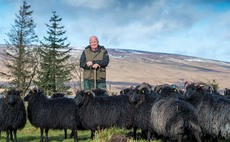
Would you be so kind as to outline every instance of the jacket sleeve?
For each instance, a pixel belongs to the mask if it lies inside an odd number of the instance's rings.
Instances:
[[[106,49],[105,50],[105,51],[103,55],[103,59],[101,60],[95,60],[94,59],[93,64],[97,63],[98,64],[102,67],[104,68],[105,66],[106,68],[109,63],[110,59],[109,60],[109,55]]]
[[[80,67],[84,69],[89,69],[89,67],[87,67],[86,62],[85,50],[84,50],[81,55],[80,60]]]

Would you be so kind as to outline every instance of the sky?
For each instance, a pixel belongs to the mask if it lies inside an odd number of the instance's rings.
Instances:
[[[66,31],[67,43],[70,43],[70,47],[83,48],[88,45],[90,36],[95,35],[99,38],[99,43],[107,48],[124,49],[130,49],[163,53],[167,53],[178,54],[223,61],[230,62],[230,0],[26,0],[33,12],[32,16],[36,25],[35,31],[41,41],[47,36],[47,28],[45,24],[50,24],[49,21],[52,16],[52,11],[56,11],[56,13],[62,20],[60,23]],[[23,2],[22,0],[0,0],[0,44],[5,44],[8,39],[7,34],[14,24],[16,17]]]

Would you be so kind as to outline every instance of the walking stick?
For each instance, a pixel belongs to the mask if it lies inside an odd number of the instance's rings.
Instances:
[[[97,77],[97,73],[96,69],[93,70],[94,74],[94,89],[98,88],[96,86]]]

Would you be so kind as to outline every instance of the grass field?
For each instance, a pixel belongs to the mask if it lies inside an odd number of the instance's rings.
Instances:
[[[125,137],[126,134],[132,130],[119,129],[117,128],[109,128],[111,129],[106,129],[102,131],[96,133],[95,139],[93,141],[90,137],[91,132],[86,130],[84,131],[78,131],[78,134],[79,142],[110,142],[111,137],[115,135],[121,136]],[[18,142],[39,142],[40,138],[40,130],[41,129],[33,127],[27,120],[27,123],[25,127],[21,130],[18,130],[17,132]],[[73,142],[73,138],[70,138],[70,135],[69,135],[71,132],[72,131],[68,130],[68,138],[66,139],[64,139],[64,131],[62,130],[50,130],[49,133],[49,142]],[[5,132],[2,132],[0,142],[5,142],[6,140],[6,136]],[[132,138],[127,138],[127,142],[148,142],[144,140],[138,140],[134,141]],[[229,142],[230,140],[220,140],[217,142]],[[161,142],[161,140],[156,140],[158,141],[151,141],[154,142]]]
[[[86,130],[84,131],[78,131],[78,135],[79,139],[80,142],[107,142],[113,134],[120,134],[124,135],[129,131],[122,129],[112,128],[99,132],[98,134],[96,131],[96,136],[94,140],[93,141],[90,137],[91,132]],[[25,127],[21,130],[18,130],[17,133],[18,142],[39,142],[40,138],[40,129],[32,126],[28,120],[27,123]],[[73,142],[73,138],[70,138],[70,134],[71,132],[72,131],[68,130],[68,138],[66,139],[64,139],[64,131],[62,130],[50,130],[49,133],[49,142]],[[6,140],[6,133],[4,132],[2,132],[0,142],[5,142]],[[133,140],[131,139],[127,139],[128,142],[133,142]],[[144,142],[143,140],[140,141]]]
[[[31,122],[27,122],[26,126],[21,130],[18,130],[17,133],[18,142],[39,142],[40,138],[40,129],[38,128],[33,127],[30,123]],[[73,138],[69,138],[69,136],[68,135],[68,139],[64,139],[64,131],[62,130],[50,130],[49,133],[49,138],[50,142],[73,142]],[[90,138],[90,131],[78,131],[79,135],[79,137],[80,141],[84,142],[88,142],[93,141]],[[5,142],[6,140],[5,141],[6,136],[5,132],[2,132],[0,142]],[[70,130],[68,130],[68,134],[70,134]]]

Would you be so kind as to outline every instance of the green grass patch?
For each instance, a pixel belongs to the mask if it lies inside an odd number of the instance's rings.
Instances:
[[[112,138],[121,139],[126,139],[127,141],[128,142],[148,142],[145,140],[137,140],[135,141],[131,138],[133,137],[126,137],[126,134],[133,130],[130,130],[122,129],[114,127],[113,128],[105,129],[98,132],[99,131],[96,131],[94,140],[90,139],[91,131],[87,130],[84,131],[80,130],[78,132],[78,137],[80,142],[110,142]],[[17,133],[18,142],[39,142],[40,140],[40,129],[35,127],[31,125],[29,121],[27,121],[26,125],[22,130],[18,130]],[[67,131],[68,135],[68,139],[64,139],[64,130],[49,130],[49,142],[73,142],[73,138],[70,138],[71,129]],[[6,136],[5,132],[2,132],[0,142],[5,142],[6,140]],[[228,140],[220,140],[217,142],[226,142],[230,140]],[[160,140],[156,140],[158,141],[151,141],[154,142],[163,142]]]
[[[40,140],[40,129],[35,127],[31,125],[29,121],[27,121],[26,126],[22,129],[17,131],[17,136],[18,142],[39,142]],[[52,142],[73,142],[73,138],[70,138],[71,129],[67,131],[68,135],[68,138],[66,139],[64,139],[64,130],[49,130],[49,141]],[[78,131],[78,133],[79,141],[84,142],[91,142],[90,136],[91,132],[89,131]],[[2,132],[0,142],[5,142],[6,140],[6,133],[4,132]]]
[[[83,130],[78,130],[78,137],[80,142],[109,142],[110,139],[114,136],[118,135],[124,137],[122,138],[126,138],[126,134],[132,130],[121,129],[113,127],[113,128],[101,130],[100,132],[96,131],[95,135],[95,139],[93,141],[90,137],[91,135],[91,131],[87,130],[81,131]],[[26,126],[22,129],[17,131],[17,136],[18,142],[39,142],[40,140],[40,129],[35,127],[31,125],[29,121],[27,121]],[[70,138],[71,129],[67,131],[68,135],[68,139],[64,139],[64,130],[49,130],[49,141],[52,142],[73,142],[73,138]],[[6,140],[6,133],[4,132],[2,132],[0,142],[5,142]],[[135,141],[131,138],[127,138],[127,142],[133,142]],[[143,140],[138,140],[138,142],[146,142]]]

